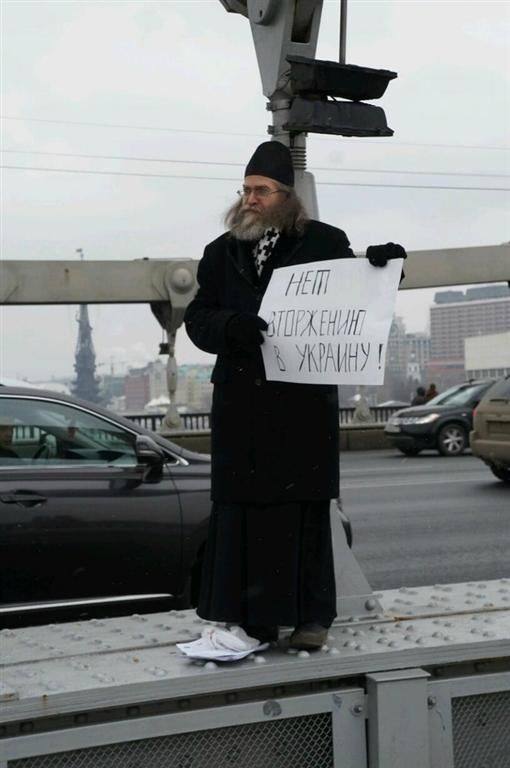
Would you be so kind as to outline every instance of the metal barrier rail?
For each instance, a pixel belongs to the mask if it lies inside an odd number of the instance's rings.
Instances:
[[[227,763],[254,768],[269,766],[275,768],[385,768],[507,768],[510,749],[510,672],[476,674],[437,680],[421,667],[367,674],[364,687],[341,685],[328,691],[239,703],[235,693],[230,704],[150,716],[134,716],[104,721],[92,717],[91,724],[79,726],[75,720],[64,727],[32,735],[20,735],[0,741],[0,767],[11,768],[109,768],[126,762],[151,768],[179,768],[186,765],[195,768],[223,768]]]
[[[229,666],[184,660],[175,645],[199,634],[204,623],[193,611],[177,611],[0,631],[0,768],[109,768],[138,765],[147,768],[341,768],[508,768],[510,751],[510,578],[493,581],[388,590],[379,594],[382,611],[370,617],[355,615],[333,622],[327,645],[315,653],[290,653],[284,640],[264,653]]]
[[[430,681],[428,685],[429,735],[430,764],[439,768],[479,768],[486,766],[493,768],[504,768],[510,764],[510,672],[499,672],[495,674],[476,674],[448,679]]]
[[[123,414],[128,419],[143,427],[152,431],[158,431],[162,424],[165,413],[153,413],[139,412]],[[198,430],[210,429],[210,412],[195,412],[180,414],[183,425],[183,429],[191,431]],[[389,417],[406,406],[370,406],[371,422],[381,424],[386,423]],[[355,407],[343,407],[339,409],[339,424],[346,425],[353,421],[355,411]]]

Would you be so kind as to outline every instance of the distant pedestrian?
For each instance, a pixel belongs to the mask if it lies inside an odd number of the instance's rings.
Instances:
[[[424,387],[420,386],[416,388],[416,393],[411,402],[412,406],[425,404],[427,402],[426,391]]]
[[[435,383],[431,383],[428,388],[426,392],[425,399],[426,397],[426,402],[428,402],[437,396],[439,393],[436,388],[436,387]]]

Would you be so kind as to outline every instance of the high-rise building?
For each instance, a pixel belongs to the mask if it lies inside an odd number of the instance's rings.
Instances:
[[[464,340],[469,337],[498,333],[510,330],[510,289],[505,286],[485,286],[475,289],[470,289],[464,293],[460,291],[448,291],[436,294],[430,312],[431,340],[431,357],[432,361],[447,360],[464,362]]]
[[[406,334],[405,324],[403,318],[399,316],[395,316],[391,324],[387,347],[386,360],[386,370],[390,375],[398,377],[405,377],[407,361]]]
[[[442,378],[442,386],[456,383],[465,376],[464,342],[466,338],[501,333],[510,330],[510,289],[506,286],[483,286],[469,289],[465,292],[453,290],[436,293],[433,305],[430,310],[431,348],[429,371],[431,377]]]

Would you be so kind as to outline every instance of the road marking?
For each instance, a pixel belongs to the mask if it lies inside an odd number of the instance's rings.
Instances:
[[[371,467],[368,465],[363,469],[351,469],[342,465],[340,461],[340,470],[347,474],[367,474],[367,471],[377,471],[386,473],[390,472],[397,473],[401,473],[405,472],[410,468],[396,467],[384,467],[379,463]],[[429,464],[427,465],[412,467],[412,472],[438,471],[438,466],[435,464]],[[471,464],[469,467],[461,468],[462,469],[457,468],[456,471],[463,471],[471,473],[473,472],[473,468]]]
[[[480,483],[492,480],[483,474],[478,478],[465,478],[457,480],[447,478],[443,479],[435,479],[431,484],[429,480],[407,480],[396,482],[378,482],[374,483],[366,482],[362,484],[354,484],[342,481],[342,476],[341,474],[340,485],[341,490],[354,489],[362,489],[388,487],[397,488],[404,486],[431,485],[450,484]]]

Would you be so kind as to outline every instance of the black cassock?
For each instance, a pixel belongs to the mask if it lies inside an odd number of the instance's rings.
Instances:
[[[198,348],[218,355],[212,376],[214,388],[211,418],[212,492],[213,507],[206,550],[198,612],[204,619],[259,625],[290,625],[318,622],[328,627],[336,614],[334,574],[328,502],[339,494],[338,402],[336,386],[266,381],[260,348],[242,353],[230,346],[225,329],[230,319],[241,311],[257,313],[273,268],[354,256],[344,231],[310,220],[301,235],[281,235],[259,278],[253,260],[253,243],[240,242],[226,233],[207,246],[198,269],[199,290],[185,313],[187,332]]]

